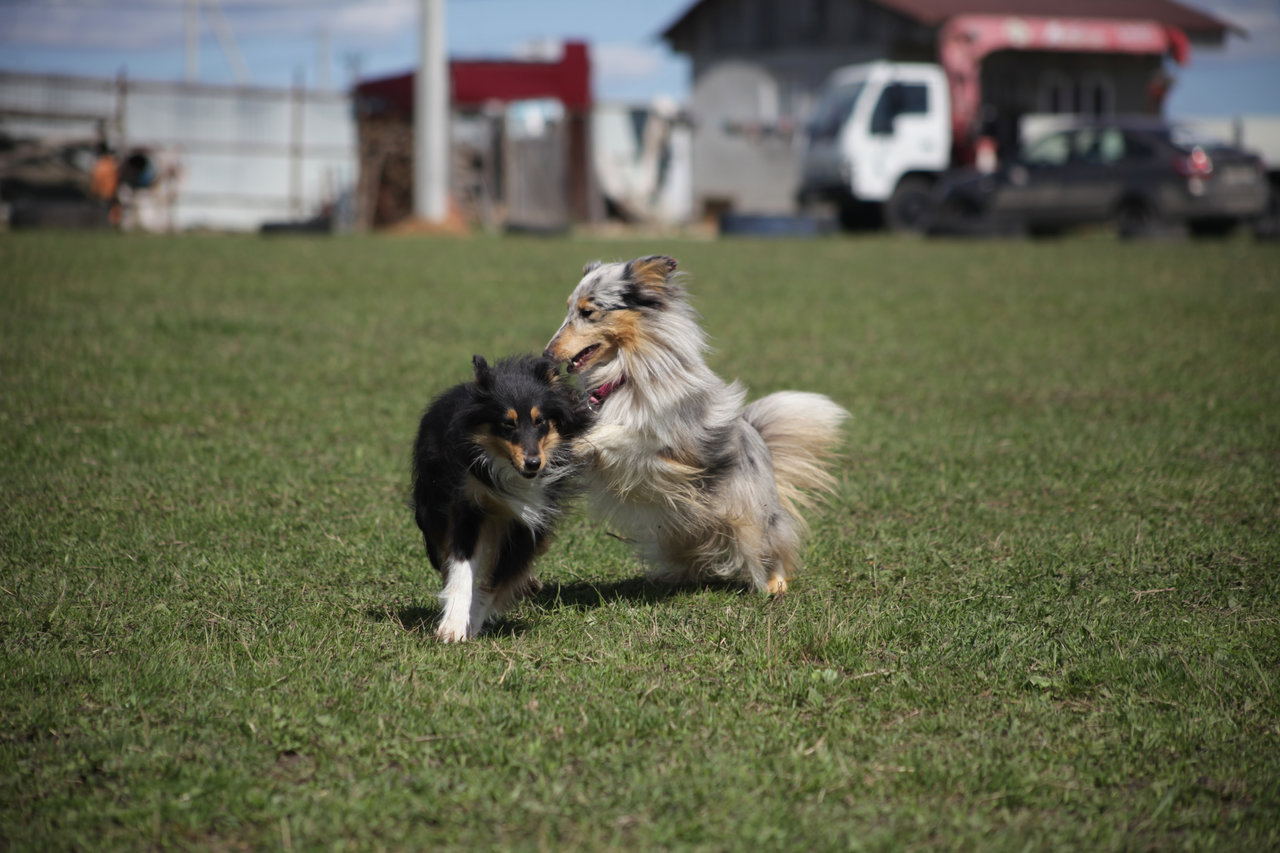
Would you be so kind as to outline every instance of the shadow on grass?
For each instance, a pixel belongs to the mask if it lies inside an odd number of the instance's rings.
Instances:
[[[596,582],[580,580],[565,584],[547,582],[533,600],[550,610],[564,607],[585,609],[622,601],[647,604],[654,604],[670,598],[711,588],[705,584],[674,584],[656,583],[644,577],[632,577],[627,579]]]
[[[630,602],[642,604],[655,604],[673,597],[724,587],[716,584],[662,584],[638,577],[629,579],[594,582],[579,580],[564,584],[554,582],[546,583],[531,599],[537,606],[550,612],[565,609],[585,610],[618,602]],[[440,617],[441,607],[433,602],[429,605],[391,605],[367,607],[364,612],[373,621],[397,623],[405,631],[430,635]],[[525,634],[532,626],[528,620],[505,617],[487,625],[483,634],[493,636],[515,636]]]

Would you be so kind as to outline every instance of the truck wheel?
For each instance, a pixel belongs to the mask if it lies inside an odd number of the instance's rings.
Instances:
[[[885,206],[885,221],[890,230],[896,232],[921,232],[927,225],[930,217],[932,184],[928,179],[918,176],[907,176],[900,181]]]

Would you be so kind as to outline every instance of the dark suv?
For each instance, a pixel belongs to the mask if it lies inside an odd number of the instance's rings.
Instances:
[[[1257,218],[1267,210],[1270,190],[1263,162],[1254,155],[1199,137],[1187,129],[1154,122],[1130,121],[1086,124],[1046,135],[1024,150],[1016,160],[991,174],[959,173],[940,183],[934,197],[934,231],[945,233],[987,230],[1022,230],[1049,235],[1080,224],[1114,221],[1122,237],[1141,236],[1185,223],[1195,234],[1224,234],[1239,223]]]

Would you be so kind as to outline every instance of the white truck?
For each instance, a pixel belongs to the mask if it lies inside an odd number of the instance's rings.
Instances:
[[[931,190],[936,178],[952,166],[952,113],[946,73],[938,64],[881,61],[845,67],[833,73],[818,103],[808,129],[808,141],[797,198],[802,209],[822,204],[836,204],[842,223],[850,226],[882,211],[885,224],[893,230],[914,230],[927,212]]]
[[[1160,20],[962,13],[952,16],[939,28],[937,63],[904,63],[881,61],[845,67],[833,73],[816,110],[798,192],[800,204],[823,200],[839,202],[842,220],[858,219],[864,210],[882,212],[889,228],[916,229],[927,212],[930,189],[936,178],[952,166],[994,167],[996,136],[1008,146],[1017,144],[1017,124],[1028,115],[1030,103],[991,117],[993,127],[983,126],[982,67],[992,54],[1045,56],[1067,54],[1131,55],[1166,58],[1185,65],[1190,55],[1189,38],[1178,28]],[[1096,82],[1087,87],[1078,84],[1070,100],[1087,112],[1107,112],[1115,104],[1116,90]],[[1034,57],[1015,74],[1034,67],[1053,70]],[[1060,100],[1051,113],[1064,112]]]
[[[839,69],[829,78],[810,121],[797,201],[803,211],[834,204],[842,224],[851,228],[880,221],[891,230],[912,232],[928,224],[936,181],[952,168],[982,164],[984,155],[990,159],[983,171],[994,167],[994,148],[975,148],[973,139],[956,139],[957,127],[969,123],[957,117],[946,71],[937,64],[878,61]],[[1253,116],[1232,120],[1179,119],[1173,124],[1201,132],[1207,138],[1234,141],[1236,147],[1263,155],[1271,188],[1270,208],[1259,217],[1249,217],[1258,236],[1280,236],[1280,120]],[[1029,140],[1069,125],[1079,116],[1022,116],[1021,135]],[[978,139],[978,146],[993,143],[991,138]]]
[[[996,147],[1002,144],[1006,158],[1023,141],[1031,141],[1033,119],[1062,118],[1073,112],[1102,115],[1125,111],[1147,112],[1161,74],[1136,85],[1132,74],[1112,80],[1091,69],[1068,87],[1056,60],[1046,63],[1046,57],[1085,54],[1119,57],[1146,56],[1145,65],[1159,67],[1167,59],[1184,66],[1190,58],[1190,39],[1180,28],[1161,20],[963,13],[952,16],[939,28],[937,62],[873,62],[840,68],[828,79],[812,118],[796,197],[802,209],[821,202],[836,202],[844,225],[866,220],[868,213],[883,214],[884,223],[894,230],[918,230],[929,216],[933,187],[939,177],[952,168],[974,166],[987,173],[996,167]],[[1040,76],[1047,113],[1035,116],[1032,103],[1005,103],[1000,110],[989,109],[981,90],[985,63],[994,54],[1003,54],[1000,76],[1007,85],[1011,74]],[[1025,56],[1028,61],[1010,65],[1009,57]]]

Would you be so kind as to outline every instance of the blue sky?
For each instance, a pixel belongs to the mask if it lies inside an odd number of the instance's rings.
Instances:
[[[309,87],[328,80],[332,89],[347,86],[356,68],[363,78],[404,71],[413,64],[417,48],[418,0],[222,0],[217,4],[204,0],[200,15],[199,79],[206,82],[234,83],[233,63],[220,45],[219,30],[231,32],[252,85],[287,86],[299,73]],[[656,35],[694,1],[685,0],[446,0],[447,41],[451,55],[459,57],[497,57],[536,54],[540,46],[573,38],[591,42],[597,99],[644,100],[663,94],[681,100],[689,93],[688,62],[668,52]],[[180,80],[184,75],[184,0],[0,0],[0,68],[112,77],[121,70],[138,79]],[[1276,0],[1199,0],[1191,4],[1241,26],[1251,34],[1247,39],[1231,37],[1226,48],[1194,50],[1190,66],[1177,71],[1178,80],[1168,105],[1174,116],[1220,116],[1246,113],[1280,115],[1280,2]]]

